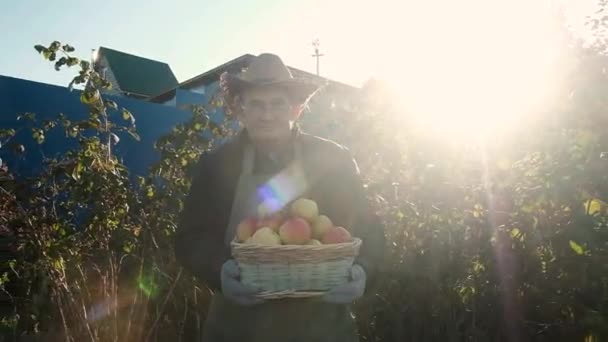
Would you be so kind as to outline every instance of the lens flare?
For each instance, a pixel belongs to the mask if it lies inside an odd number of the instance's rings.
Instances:
[[[303,194],[308,188],[308,183],[301,165],[299,162],[294,162],[282,171],[260,186],[257,190],[258,201],[267,208],[271,212],[279,211],[289,203]]]

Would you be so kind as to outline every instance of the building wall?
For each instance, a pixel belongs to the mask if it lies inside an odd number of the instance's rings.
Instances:
[[[41,145],[36,144],[31,137],[31,131],[24,129],[26,124],[23,120],[17,121],[17,115],[27,112],[35,113],[38,120],[55,119],[59,113],[64,113],[72,122],[84,119],[88,117],[87,107],[80,103],[80,91],[75,90],[71,92],[66,88],[9,77],[0,76],[0,128],[13,128],[19,132],[13,141],[21,143],[26,147],[25,158],[17,158],[5,148],[0,149],[0,156],[16,174],[24,176],[34,174],[42,165],[42,155],[51,158],[65,151],[76,144],[75,140],[66,139],[61,128],[55,128],[46,135],[46,142]],[[125,107],[132,112],[136,120],[138,133],[142,139],[139,143],[126,134],[119,133],[120,142],[114,150],[119,157],[129,169],[132,176],[139,175],[146,175],[148,168],[161,157],[154,148],[154,142],[163,135],[170,133],[173,127],[179,123],[188,120],[192,113],[158,104],[117,96],[106,95],[106,97],[116,102],[119,108]],[[122,120],[119,112],[109,114],[114,116],[116,120]]]

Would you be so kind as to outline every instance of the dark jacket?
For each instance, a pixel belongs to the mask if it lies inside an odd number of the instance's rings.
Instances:
[[[175,238],[175,252],[178,260],[186,270],[193,274],[215,291],[221,291],[220,272],[223,263],[230,258],[230,248],[224,244],[225,231],[227,227],[236,186],[240,175],[244,147],[247,142],[247,134],[243,132],[233,140],[219,147],[212,152],[202,155],[194,175],[190,191],[183,208]],[[310,185],[309,190],[303,197],[311,198],[317,202],[321,212],[329,217],[337,225],[345,226],[354,236],[361,238],[363,242],[357,262],[363,266],[367,274],[367,291],[371,288],[376,278],[378,266],[383,256],[385,238],[382,225],[370,206],[365,194],[357,165],[347,149],[331,141],[302,133],[296,132],[293,137],[301,142],[305,172]],[[271,168],[278,173],[285,164],[274,165],[269,161],[256,163]]]

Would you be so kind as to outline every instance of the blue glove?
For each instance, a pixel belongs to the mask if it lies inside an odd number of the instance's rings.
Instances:
[[[256,293],[260,292],[259,290],[251,288],[243,284],[239,281],[240,271],[237,264],[234,260],[228,260],[223,264],[221,272],[221,283],[223,295],[230,300],[240,305],[248,306],[263,303],[262,299],[255,297]]]
[[[326,293],[322,298],[326,302],[337,304],[348,304],[363,296],[366,284],[366,271],[359,265],[356,264],[351,268],[350,275],[351,280],[347,283],[339,286]]]

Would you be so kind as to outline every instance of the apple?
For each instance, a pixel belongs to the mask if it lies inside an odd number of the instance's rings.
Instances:
[[[343,243],[352,241],[352,237],[350,233],[343,227],[336,226],[329,229],[323,236],[321,242],[324,244],[332,244]]]
[[[306,219],[307,221],[311,223],[315,221],[319,214],[317,203],[315,201],[308,199],[302,198],[293,202],[291,206],[290,211],[292,216]]]
[[[265,245],[281,245],[281,240],[278,234],[268,227],[262,227],[256,231],[253,235],[251,239],[251,243]]]
[[[258,228],[263,227],[268,227],[272,229],[277,233],[282,223],[283,225],[284,219],[281,213],[275,213],[275,214],[263,218],[258,221]]]
[[[242,221],[241,221],[237,227],[236,236],[237,234],[237,239],[239,242],[243,242],[253,235],[256,231],[258,226],[256,218],[247,218]]]
[[[291,218],[286,221],[279,229],[279,235],[284,244],[292,244],[299,245],[306,244],[311,238],[311,228],[309,224],[305,219],[301,218]]]
[[[333,227],[333,225],[332,221],[328,217],[324,215],[320,215],[314,222],[312,226],[313,236],[316,238],[321,238],[329,229]]]
[[[305,245],[322,245],[322,244],[319,240],[313,239],[312,239]]]

